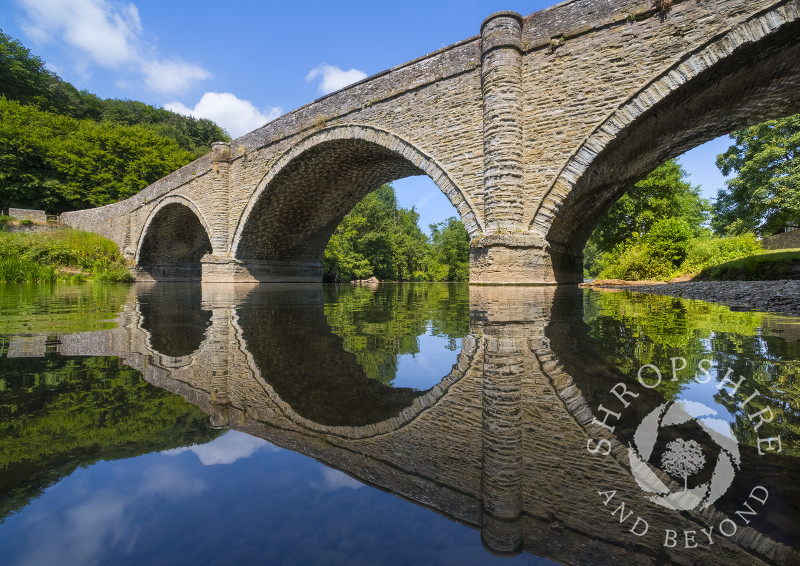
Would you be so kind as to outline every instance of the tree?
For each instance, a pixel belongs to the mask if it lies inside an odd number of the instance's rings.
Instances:
[[[726,188],[719,190],[714,207],[712,226],[717,233],[740,234],[751,230],[762,236],[774,234],[788,225],[800,223],[800,114],[785,118],[769,121],[735,132],[732,136],[735,142],[726,152],[717,157],[716,164],[725,176],[736,172],[736,177],[726,181]]]
[[[176,140],[181,148],[191,152],[195,158],[207,154],[213,141],[229,141],[229,136],[221,128],[209,120],[180,115],[162,108],[156,108],[138,101],[109,99],[104,100],[86,91],[80,91],[68,82],[64,81],[54,73],[46,69],[44,61],[33,54],[19,42],[0,31],[0,95],[24,105],[36,106],[41,110],[78,119],[87,119],[131,126],[138,125],[148,128],[156,135]]]
[[[418,225],[419,215],[415,210],[399,207],[393,186],[387,184],[369,194],[346,215],[334,232],[325,250],[323,262],[327,280],[337,280],[362,279],[373,275],[382,280],[417,281],[467,281],[469,272],[469,239],[462,223],[454,217],[431,226],[432,238],[428,238]]]
[[[323,261],[327,279],[360,279],[373,275],[382,280],[413,280],[414,274],[422,270],[423,258],[427,255],[429,246],[426,235],[418,228],[418,213],[413,209],[398,208],[394,188],[387,184],[369,194],[348,213],[336,229],[326,248]]]
[[[0,208],[15,207],[34,207],[53,213],[107,204],[129,197],[148,185],[191,161],[194,157],[191,153],[180,148],[176,141],[160,136],[145,126],[127,126],[76,119],[40,110],[36,107],[7,100],[0,95]]]
[[[688,491],[688,476],[696,473],[701,470],[705,463],[705,457],[699,444],[693,440],[685,441],[682,439],[677,439],[667,444],[667,450],[662,457],[662,464],[666,472],[671,475],[684,477],[684,491]]]
[[[677,265],[678,256],[686,254],[675,247],[686,245],[685,231],[689,231],[688,236],[698,236],[703,230],[703,226],[709,218],[710,203],[701,197],[697,186],[693,187],[686,179],[687,173],[675,160],[669,160],[657,168],[644,179],[638,182],[614,204],[592,233],[584,251],[584,267],[588,276],[595,277],[602,271],[619,265],[624,254],[629,255],[625,262],[639,266],[634,269],[637,273],[647,273],[646,277],[656,277],[667,276]],[[643,241],[652,230],[661,223],[662,232]],[[671,250],[660,250],[657,245],[670,241]],[[677,240],[668,239],[667,234],[675,235]],[[667,255],[669,260],[668,264],[662,263]]]
[[[686,179],[687,173],[673,158],[658,167],[645,178],[637,183],[615,203],[590,236],[589,240],[600,253],[606,253],[625,241],[642,236],[648,232],[658,220],[670,217],[681,218],[697,230],[708,220],[710,204],[707,200],[700,197],[699,186],[693,187]]]
[[[467,281],[469,276],[469,237],[461,221],[454,217],[450,217],[444,221],[430,226],[432,244],[431,257],[432,261],[430,270],[431,274],[438,274],[438,276],[429,278],[433,280]]]

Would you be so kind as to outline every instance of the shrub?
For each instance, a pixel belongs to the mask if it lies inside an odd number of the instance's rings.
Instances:
[[[720,264],[759,253],[763,250],[754,233],[741,234],[743,235],[722,238],[718,237],[703,237],[690,241],[687,256],[681,267],[682,272],[692,274],[698,273],[707,267]]]
[[[708,266],[697,275],[696,280],[769,280],[789,278],[797,279],[800,274],[800,250],[765,251],[716,265]]]
[[[25,233],[13,234],[0,232],[0,281],[77,281],[88,277],[96,280],[109,281],[130,281],[132,278],[114,242],[94,234],[71,229],[65,229],[29,234]]]
[[[678,273],[678,266],[685,259],[693,231],[686,221],[678,218],[665,218],[655,223],[649,232],[637,240],[617,246],[612,252],[604,254],[600,261],[602,268],[599,277],[631,280],[660,279],[669,279]]]

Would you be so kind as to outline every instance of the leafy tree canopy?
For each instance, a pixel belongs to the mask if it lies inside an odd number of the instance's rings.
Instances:
[[[384,185],[361,200],[344,218],[334,232],[324,252],[324,267],[327,279],[332,280],[362,279],[374,276],[381,280],[404,281],[464,281],[468,279],[469,246],[468,237],[462,223],[453,217],[431,227],[432,233],[431,239],[418,227],[419,215],[415,210],[398,207],[394,188],[390,185]]]
[[[686,256],[688,240],[703,233],[703,226],[709,219],[710,202],[700,197],[699,187],[694,187],[686,180],[687,172],[674,160],[669,160],[657,168],[643,180],[638,182],[621,198],[612,207],[590,236],[584,254],[585,260],[584,265],[587,275],[594,277],[603,272],[604,276],[626,278],[667,278]]]
[[[95,95],[78,89],[45,68],[45,63],[19,42],[0,31],[0,185],[0,207],[40,208],[52,213],[110,203],[128,197],[160,178],[208,152],[213,141],[225,141],[231,138],[212,121],[184,116],[139,102],[129,100],[101,99]]]
[[[769,121],[737,131],[732,136],[735,142],[725,153],[718,156],[715,162],[725,176],[736,173],[736,177],[726,181],[726,188],[720,189],[714,207],[715,216],[711,225],[717,233],[738,234],[751,231],[763,236],[772,235],[788,225],[800,224],[800,114],[781,119]]]
[[[77,119],[40,110],[35,106],[23,105],[0,96],[0,207],[33,207],[53,213],[108,204],[131,196],[157,180],[193,160],[193,154],[179,146],[175,140],[158,135],[153,130],[141,125],[126,126],[112,123]]]
[[[637,238],[647,233],[659,220],[670,217],[680,218],[697,231],[709,218],[710,203],[705,199],[701,198],[698,186],[693,187],[686,179],[687,173],[674,159],[666,162],[657,168],[644,179],[638,182],[612,206],[607,214],[596,227],[589,240],[600,253],[611,251],[618,245],[632,238]]]

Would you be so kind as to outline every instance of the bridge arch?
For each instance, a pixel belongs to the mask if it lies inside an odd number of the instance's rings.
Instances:
[[[582,249],[597,223],[630,186],[662,163],[714,138],[763,121],[786,116],[800,111],[800,24],[800,14],[790,6],[785,5],[762,12],[706,42],[680,61],[662,72],[621,105],[580,144],[543,196],[529,218],[528,228],[546,237],[555,262],[576,273],[581,273]]]
[[[470,236],[482,233],[483,226],[472,202],[440,164],[410,143],[394,134],[371,126],[348,125],[325,128],[307,137],[282,155],[257,185],[239,219],[231,244],[232,256],[243,262],[294,262],[300,264],[320,264],[323,251],[330,237],[344,216],[365,196],[385,183],[408,176],[427,174],[457,210]]]
[[[192,201],[182,196],[169,196],[161,201],[153,210],[144,225],[138,241],[136,260],[137,269],[147,274],[154,280],[201,280],[201,259],[207,254],[212,252],[208,226],[202,214]]]

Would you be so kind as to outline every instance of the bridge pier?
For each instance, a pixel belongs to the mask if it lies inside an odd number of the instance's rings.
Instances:
[[[583,281],[582,268],[582,256],[552,245],[540,236],[524,234],[496,234],[483,237],[472,242],[470,250],[470,283],[477,284],[550,284],[579,283]]]
[[[582,259],[552,248],[546,240],[537,234],[531,234],[524,226],[524,204],[527,200],[523,161],[524,138],[523,134],[522,43],[523,18],[518,13],[505,11],[490,15],[481,25],[481,77],[483,105],[484,214],[486,234],[471,243],[470,264],[470,282],[478,284],[548,284],[582,282]]]
[[[217,254],[213,255],[209,254],[202,259],[202,282],[222,282],[249,283],[268,282],[281,283],[285,282],[302,283],[321,283],[323,276],[323,267],[321,261],[244,260],[233,258],[228,255]]]

